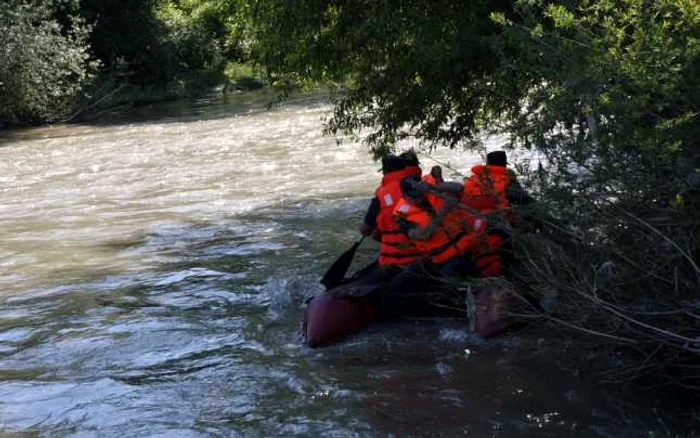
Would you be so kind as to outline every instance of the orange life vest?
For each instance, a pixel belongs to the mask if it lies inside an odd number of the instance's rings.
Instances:
[[[464,180],[464,188],[462,194],[462,200],[465,204],[470,205],[485,214],[504,214],[507,221],[512,222],[512,215],[509,209],[509,202],[505,191],[511,182],[506,167],[487,165],[477,165],[472,168],[472,176]],[[482,278],[502,275],[504,270],[501,255],[499,251],[503,240],[499,235],[488,235],[482,245],[480,245],[474,253],[477,276]]]
[[[380,208],[376,224],[377,230],[381,236],[381,244],[378,262],[381,266],[398,265],[403,265],[411,263],[422,257],[424,253],[400,230],[392,213],[402,196],[399,183],[405,177],[411,175],[421,175],[421,169],[417,166],[411,166],[404,169],[386,174],[382,180],[381,186],[376,190],[375,195],[380,204]]]
[[[505,167],[489,165],[477,165],[472,168],[472,176],[464,179],[464,186],[462,194],[463,198],[470,198],[476,200],[482,199],[485,205],[481,211],[484,213],[490,213],[496,210],[504,210],[509,208],[509,202],[506,195],[506,190],[510,183],[510,178]],[[492,208],[488,206],[489,202],[493,204]]]
[[[485,221],[473,215],[466,215],[462,209],[456,207],[446,214],[439,227],[427,241],[415,241],[417,247],[423,250],[433,263],[439,264],[444,263],[455,257],[472,251],[474,246],[478,245],[481,237],[484,233],[486,226]],[[423,228],[427,227],[431,221],[431,213],[410,203],[402,198],[394,210],[394,214]],[[444,201],[436,196],[427,198],[436,212],[444,205]]]
[[[502,237],[494,234],[486,235],[486,244],[480,247],[480,251],[476,254],[474,259],[476,270],[476,276],[480,278],[484,278],[501,276],[504,272],[504,268],[500,249],[503,242]]]

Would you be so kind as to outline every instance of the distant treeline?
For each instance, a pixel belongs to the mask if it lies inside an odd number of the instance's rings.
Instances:
[[[75,112],[126,85],[143,93],[165,90],[178,84],[182,86],[195,85],[198,79],[208,83],[224,80],[223,74],[229,62],[246,62],[249,58],[249,43],[244,36],[244,21],[237,1],[211,0],[6,0],[0,12],[0,124],[41,122],[65,119]]]

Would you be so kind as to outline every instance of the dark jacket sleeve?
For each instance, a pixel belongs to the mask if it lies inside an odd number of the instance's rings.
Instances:
[[[506,190],[506,196],[508,200],[511,204],[518,205],[527,205],[535,203],[535,199],[525,190],[517,179],[511,174],[511,181]]]
[[[375,196],[371,200],[365,215],[364,218],[364,223],[371,227],[376,227],[377,223],[377,218],[380,211],[380,205],[379,201]]]

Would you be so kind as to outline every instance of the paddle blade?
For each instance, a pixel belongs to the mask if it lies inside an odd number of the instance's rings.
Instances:
[[[322,278],[320,282],[328,289],[329,289],[337,285],[342,281],[350,266],[354,257],[356,251],[364,238],[363,236],[349,249],[340,256],[331,266]]]

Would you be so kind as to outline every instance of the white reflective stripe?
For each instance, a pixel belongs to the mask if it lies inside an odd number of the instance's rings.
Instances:
[[[391,194],[387,194],[385,195],[384,196],[384,201],[387,206],[389,206],[393,205],[393,196],[392,198]]]
[[[403,204],[398,207],[398,212],[403,213],[409,212],[410,206],[406,204]]]
[[[473,226],[475,230],[479,230],[482,228],[483,222],[480,218],[477,218],[475,221]]]

